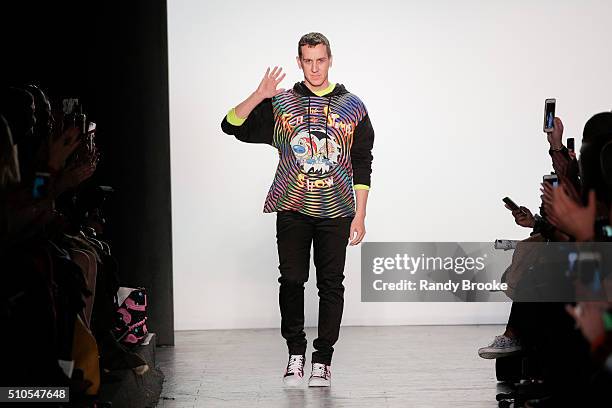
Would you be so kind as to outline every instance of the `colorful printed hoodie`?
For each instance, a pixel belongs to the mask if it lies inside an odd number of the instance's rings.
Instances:
[[[237,117],[234,108],[222,119],[221,127],[224,132],[244,142],[269,144],[278,150],[280,158],[275,177],[264,204],[264,213],[282,210],[294,210],[311,216],[330,218],[355,215],[355,201],[353,189],[369,189],[370,181],[374,132],[365,105],[356,95],[349,93],[342,84],[331,85],[325,90],[314,93],[302,82],[298,82],[292,88],[262,102],[244,119]]]

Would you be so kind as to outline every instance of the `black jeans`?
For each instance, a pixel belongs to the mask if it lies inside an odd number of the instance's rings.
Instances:
[[[276,221],[280,276],[278,280],[280,284],[279,299],[281,315],[281,334],[286,340],[290,354],[305,354],[307,342],[304,330],[304,283],[308,280],[310,261],[310,249],[312,244],[313,248],[319,299],[318,336],[313,343],[314,351],[312,357],[312,363],[331,364],[333,346],[338,338],[343,309],[344,281],[344,267],[352,217],[324,218],[313,217],[294,211],[278,211]]]

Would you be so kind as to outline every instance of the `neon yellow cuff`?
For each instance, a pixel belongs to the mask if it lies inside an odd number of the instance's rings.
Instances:
[[[367,185],[363,184],[355,184],[354,187],[355,190],[368,190],[371,188]]]
[[[235,108],[233,108],[228,112],[227,117],[227,121],[231,124],[235,126],[240,126],[245,122],[246,118],[242,118],[238,117],[236,113]]]

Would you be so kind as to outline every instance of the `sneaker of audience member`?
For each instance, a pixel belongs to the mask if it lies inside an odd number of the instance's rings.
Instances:
[[[300,384],[304,375],[305,355],[290,355],[289,359],[283,378],[283,383],[288,386],[296,386]]]
[[[527,408],[557,408],[565,406],[574,406],[572,405],[564,405],[559,403],[559,401],[555,401],[554,396],[542,397],[544,398],[533,399],[526,401],[524,407]]]
[[[513,338],[503,335],[499,335],[501,336],[496,336],[494,340],[489,346],[478,349],[478,354],[481,358],[488,359],[494,359],[507,356],[513,355],[518,353],[522,351],[522,346],[521,348],[520,342],[517,338]]]
[[[331,384],[331,373],[330,366],[320,363],[313,363],[311,375],[309,379],[308,386],[311,387],[329,387]]]

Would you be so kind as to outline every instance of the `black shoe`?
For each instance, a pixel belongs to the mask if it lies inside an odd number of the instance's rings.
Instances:
[[[562,401],[561,399],[554,396],[548,396],[540,398],[533,399],[526,401],[524,407],[527,408],[556,408],[571,407],[575,407],[578,405],[570,404],[566,401]]]

